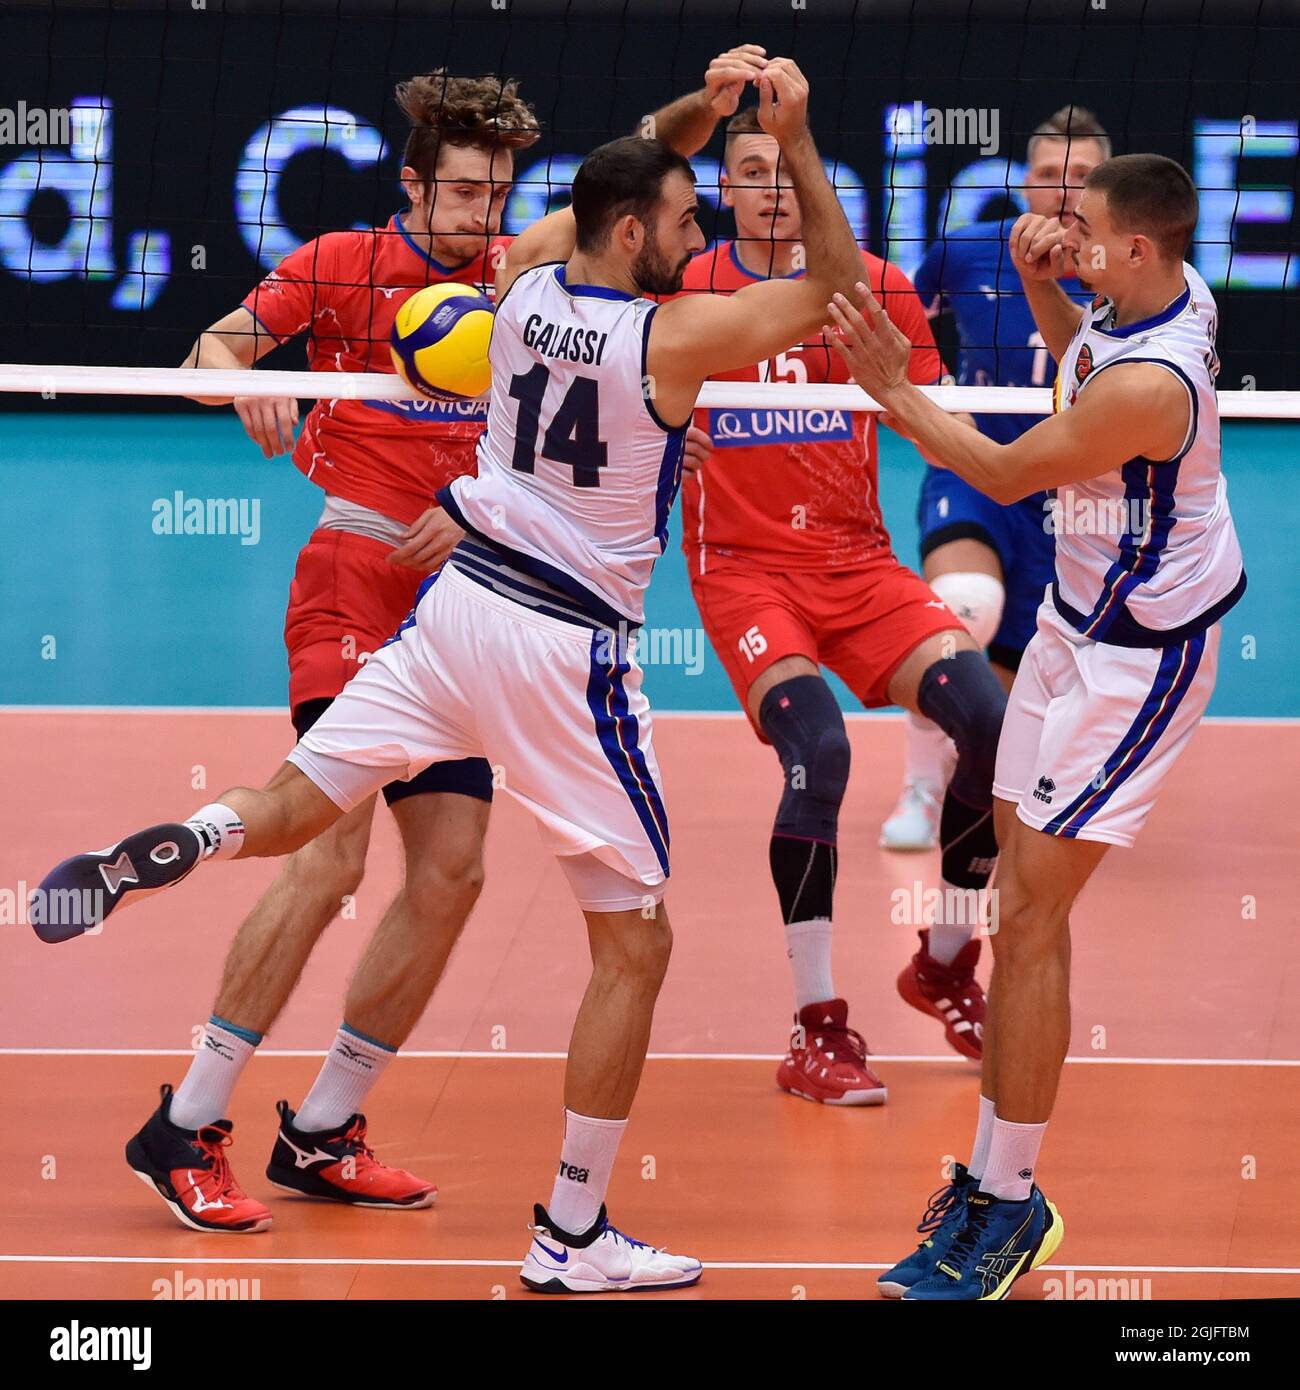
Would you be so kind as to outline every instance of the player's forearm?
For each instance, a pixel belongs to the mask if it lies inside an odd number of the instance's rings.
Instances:
[[[864,270],[860,250],[835,191],[827,178],[811,135],[806,129],[799,137],[781,145],[781,164],[790,177],[802,216],[802,240],[807,282],[816,285],[822,298],[827,299],[835,290],[851,297],[853,285],[863,277]]]
[[[242,337],[238,342],[238,347],[231,347],[226,334],[209,331],[202,333],[182,364],[182,368],[208,370],[244,370],[251,366],[256,356],[256,350],[251,331],[248,337],[246,348]],[[208,405],[229,405],[234,397],[192,396],[196,402]]]
[[[912,383],[903,383],[880,400],[897,428],[911,439],[928,462],[948,469],[999,503],[1006,504],[1017,500],[1032,489],[1018,485],[1006,449],[996,444],[966,422],[970,418],[951,415],[933,403]]]
[[[706,89],[701,89],[668,104],[645,117],[635,133],[660,140],[688,158],[704,147],[712,137],[717,120]]]
[[[1026,298],[1043,341],[1054,360],[1059,361],[1066,351],[1082,317],[1082,308],[1068,297],[1055,280],[1030,280],[1022,282]]]

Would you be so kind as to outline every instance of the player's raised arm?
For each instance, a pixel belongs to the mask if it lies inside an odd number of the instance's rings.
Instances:
[[[767,65],[766,50],[756,44],[742,44],[713,58],[706,71],[704,87],[678,99],[643,118],[637,133],[660,140],[687,157],[695,154],[709,142],[718,121],[735,114],[745,86],[756,81]]]
[[[1108,473],[1137,456],[1160,460],[1176,456],[1189,428],[1187,390],[1168,370],[1147,362],[1114,367],[1077,399],[1073,408],[1042,421],[1010,444],[1001,445],[954,419],[928,399],[907,378],[910,343],[885,314],[867,286],[859,283],[857,290],[867,303],[861,314],[841,295],[828,306],[834,329],[827,334],[830,344],[844,357],[856,382],[887,411],[893,426],[915,441],[926,457],[947,468],[999,503],[1010,504],[1029,494]]]
[[[1067,264],[1067,253],[1062,243],[1066,231],[1058,220],[1027,212],[1016,221],[1009,236],[1009,249],[1012,262],[1020,276],[1028,303],[1043,341],[1055,361],[1060,361],[1081,321],[1083,310],[1064,293],[1056,281],[1073,273],[1075,268]]]
[[[780,144],[782,169],[789,174],[802,216],[802,239],[805,273],[801,278],[766,280],[746,287],[729,296],[692,295],[672,301],[660,310],[651,337],[651,373],[658,378],[706,377],[764,360],[815,332],[825,319],[825,304],[834,291],[849,291],[862,272],[861,253],[834,190],[826,176],[806,121],[808,84],[791,59],[771,59],[759,79],[759,124]]]

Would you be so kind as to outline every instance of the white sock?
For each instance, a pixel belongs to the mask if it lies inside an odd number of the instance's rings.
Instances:
[[[379,1077],[396,1054],[396,1050],[354,1032],[345,1024],[338,1031],[322,1068],[294,1120],[295,1128],[305,1131],[324,1131],[336,1129],[358,1112]]]
[[[934,795],[939,796],[949,780],[956,753],[951,741],[941,728],[925,717],[909,711],[905,720],[905,766],[904,779],[907,784],[920,783],[930,788]]]
[[[604,1201],[615,1158],[627,1123],[627,1119],[605,1119],[582,1116],[566,1108],[564,1137],[559,1169],[547,1209],[549,1216],[563,1231],[579,1236],[592,1226]]]
[[[975,911],[967,911],[965,904],[973,902],[968,890],[959,890],[940,875],[938,882],[940,904],[936,909],[933,922],[929,928],[929,956],[940,964],[949,965],[968,942],[979,924],[976,919],[982,906],[976,894],[975,902],[980,904]],[[949,921],[954,916],[958,921]]]
[[[244,843],[245,827],[239,816],[229,807],[221,803],[211,803],[197,810],[185,823],[192,828],[210,848],[205,853],[204,858],[231,858],[238,854]]]
[[[826,917],[787,924],[785,930],[789,959],[791,960],[797,1011],[808,1005],[837,998],[832,980],[831,961],[833,930],[832,921]]]
[[[172,1096],[169,1113],[172,1123],[186,1130],[194,1130],[228,1116],[231,1096],[243,1069],[261,1041],[261,1035],[240,1029],[238,1033],[223,1021],[212,1018],[207,1023],[187,1075]]]
[[[980,1094],[977,1131],[967,1172],[977,1180],[982,1178],[985,1172],[995,1117],[995,1102]]]
[[[987,1162],[980,1183],[981,1190],[997,1198],[1013,1201],[1023,1201],[1029,1199],[1039,1150],[1047,1127],[1046,1122],[1039,1124],[1018,1124],[994,1118]]]

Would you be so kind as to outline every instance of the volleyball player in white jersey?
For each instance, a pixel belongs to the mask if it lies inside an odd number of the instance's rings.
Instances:
[[[182,824],[160,825],[58,866],[42,886],[107,889],[109,911],[127,896],[170,886],[208,858],[288,854],[393,778],[408,778],[435,761],[483,755],[494,765],[499,785],[530,809],[568,876],[586,919],[594,969],[572,1033],[565,1089],[566,1125],[558,1176],[521,1273],[528,1286],[549,1292],[591,1292],[694,1283],[701,1263],[628,1240],[607,1223],[603,1198],[638,1082],[672,938],[662,899],[669,870],[668,833],[648,712],[628,634],[643,618],[643,593],[667,540],[667,518],[679,484],[685,432],[704,379],[766,359],[817,331],[830,293],[852,287],[862,259],[806,126],[807,83],[791,61],[754,59],[762,124],[779,142],[802,212],[806,275],[762,282],[725,296],[693,295],[658,306],[644,296],[679,291],[686,264],[704,246],[690,164],[662,142],[629,137],[594,150],[574,178],[571,209],[544,219],[513,242],[498,281],[491,402],[476,479],[460,478],[444,491],[415,560],[444,567],[426,581],[409,618],[335,700],[263,791],[235,788]]]
[[[997,1299],[1060,1244],[1061,1219],[1033,1181],[1069,1038],[1069,908],[1110,845],[1131,846],[1208,703],[1215,679],[1220,619],[1244,593],[1245,578],[1221,470],[1214,301],[1200,276],[1184,261],[1197,217],[1197,193],[1182,167],[1157,155],[1126,155],[1103,162],[1088,177],[1071,227],[1027,213],[1010,232],[1011,251],[1044,342],[1058,363],[1054,416],[1002,446],[946,417],[906,382],[908,344],[871,300],[866,320],[847,305],[832,304],[836,343],[859,382],[927,454],[1003,504],[1041,488],[1057,488],[1056,573],[1009,698],[993,786],[999,846],[999,919],[985,1031],[981,1106],[973,1157],[926,1213],[923,1245],[880,1280],[884,1292],[916,1299]],[[1071,301],[1053,281],[1072,272],[1097,296],[1087,309]]]

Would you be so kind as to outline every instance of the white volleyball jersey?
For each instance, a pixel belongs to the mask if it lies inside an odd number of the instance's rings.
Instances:
[[[1153,363],[1172,373],[1187,389],[1191,408],[1188,432],[1180,452],[1167,462],[1135,457],[1116,471],[1058,488],[1053,512],[1056,536],[1055,607],[1076,630],[1096,640],[1124,646],[1167,646],[1210,626],[1237,601],[1246,586],[1241,553],[1229,509],[1221,465],[1220,426],[1214,381],[1219,365],[1215,347],[1217,308],[1208,287],[1193,267],[1185,264],[1186,289],[1172,304],[1152,318],[1115,328],[1113,303],[1100,295],[1091,302],[1059,366],[1054,401],[1056,411],[1065,410],[1106,370],[1120,364]]]
[[[478,477],[462,476],[438,493],[438,499],[453,517],[515,570],[573,598],[601,622],[639,624],[644,618],[644,594],[655,563],[666,547],[668,517],[680,483],[685,428],[671,429],[658,418],[645,382],[648,331],[658,305],[610,288],[568,284],[562,262],[535,267],[519,276],[496,309],[490,352],[492,387],[487,426],[478,444]]]

